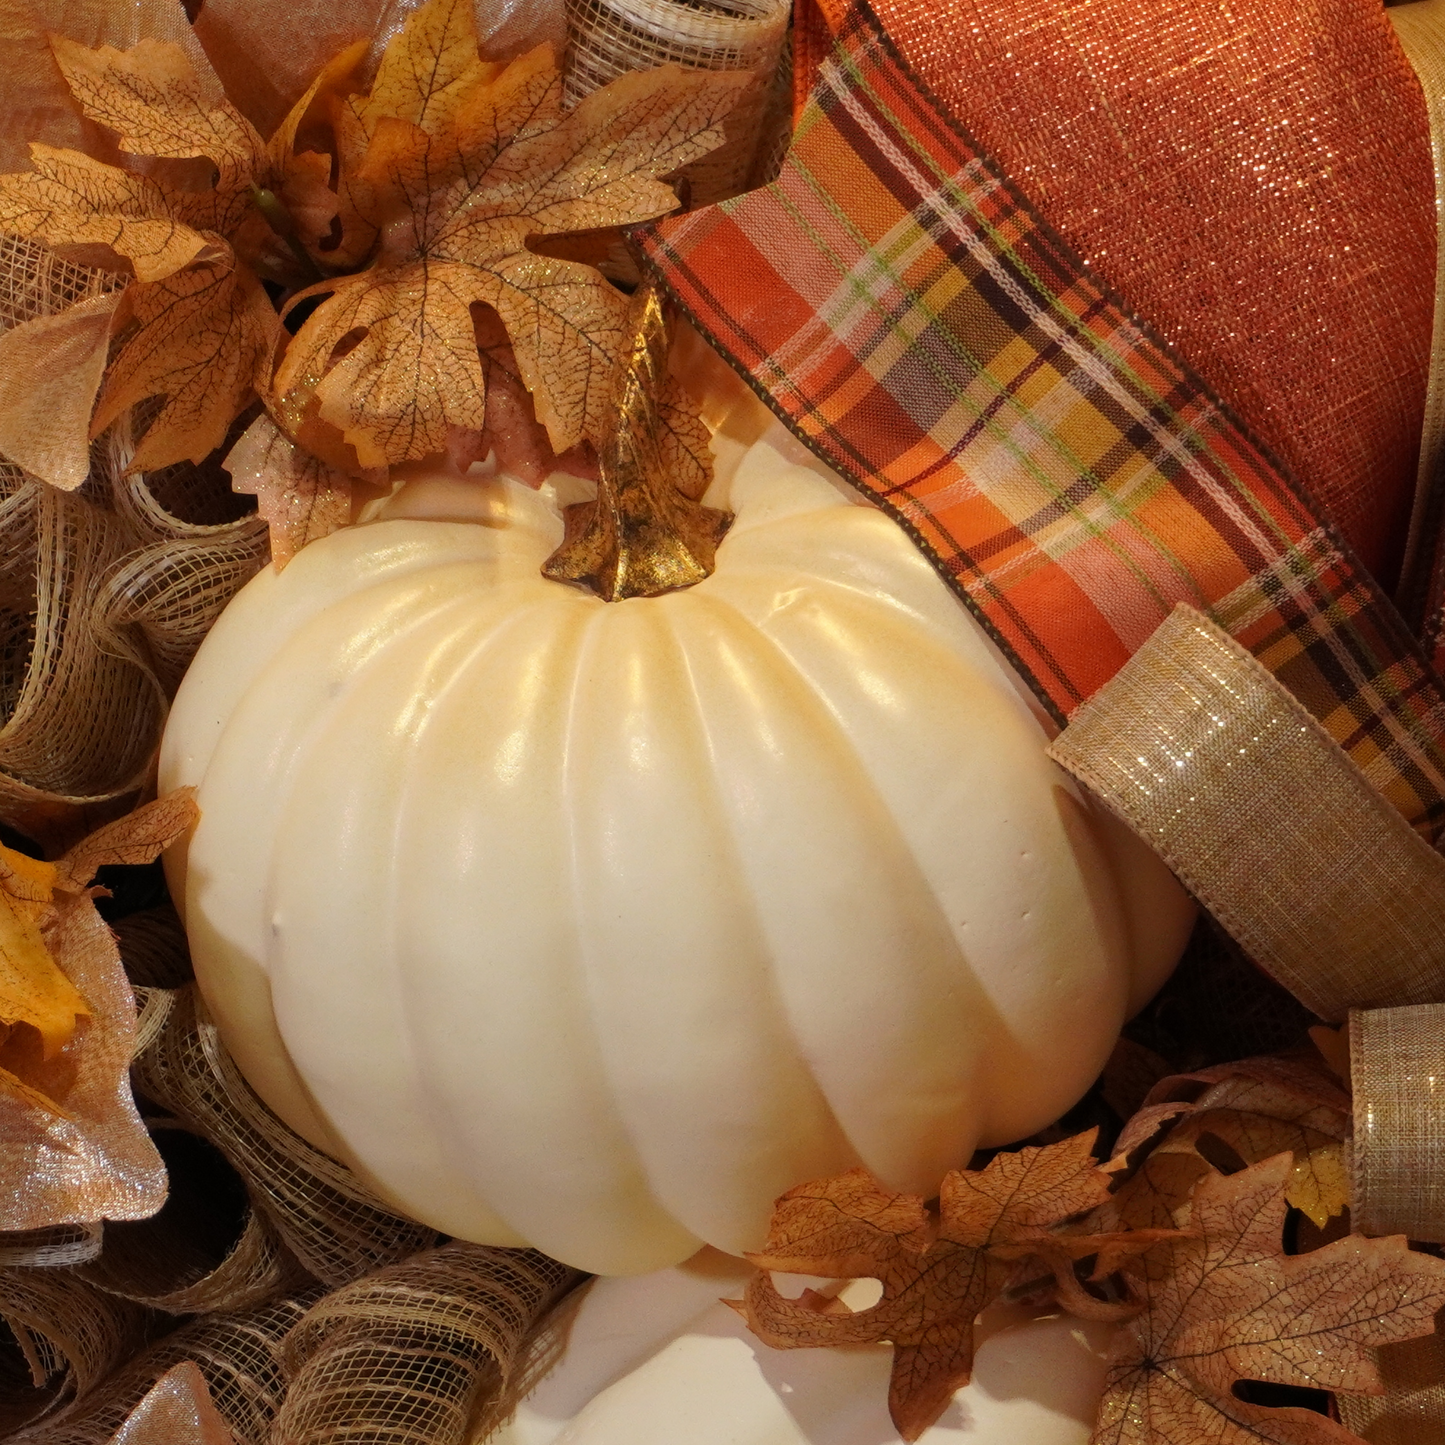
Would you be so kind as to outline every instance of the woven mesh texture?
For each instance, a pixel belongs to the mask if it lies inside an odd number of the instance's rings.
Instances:
[[[313,1276],[337,1286],[435,1244],[436,1232],[390,1211],[345,1168],[298,1137],[257,1099],[229,1056],[192,985],[176,992],[163,1025],[134,1065],[137,1084],[144,1094],[215,1144],[242,1176],[258,1205],[263,1208],[294,1255]]]
[[[316,1305],[286,1340],[287,1368],[293,1382],[275,1428],[275,1445],[327,1445],[341,1439],[364,1439],[371,1445],[458,1445],[498,1422],[499,1406],[523,1342],[544,1308],[580,1277],[574,1271],[534,1251],[500,1250],[456,1242],[378,1272],[330,1295]]]
[[[566,0],[569,42],[565,71],[566,94],[569,105],[628,71],[672,62],[689,69],[754,71],[754,78],[725,124],[729,139],[717,151],[684,169],[694,204],[710,203],[748,188],[760,160],[765,166],[775,153],[781,113],[775,98],[779,73],[785,66],[784,50],[789,14],[788,0],[602,0]]]
[[[193,1360],[206,1378],[214,1404],[241,1445],[266,1445],[285,1387],[282,1360],[282,1342],[320,1292],[315,1290],[242,1313],[205,1315],[170,1333],[52,1418],[14,1437],[15,1445],[106,1445],[137,1403],[165,1373],[182,1360]]]
[[[11,1268],[0,1270],[0,1319],[10,1339],[0,1339],[0,1435],[6,1436],[32,1418],[88,1394],[146,1340],[147,1312],[133,1304],[107,1296],[62,1269]]]
[[[123,475],[133,448],[124,425],[91,446],[92,475],[77,493],[59,493],[0,457],[0,818],[57,851],[114,812],[146,783],[169,695],[218,612],[268,556],[265,526],[253,515],[245,515],[218,465],[174,467],[152,477]],[[72,303],[114,289],[124,278],[63,262],[37,243],[0,237],[0,330],[56,312]]]

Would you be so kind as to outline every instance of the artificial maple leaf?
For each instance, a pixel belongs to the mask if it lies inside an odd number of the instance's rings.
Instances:
[[[29,1027],[39,1035],[43,1059],[51,1059],[74,1035],[77,1020],[90,1013],[82,997],[56,963],[42,937],[41,924],[53,897],[56,868],[0,845],[0,1023],[7,1036],[18,1027]]]
[[[759,1338],[778,1349],[890,1341],[895,1349],[889,1398],[891,1418],[905,1440],[914,1440],[935,1420],[972,1373],[974,1318],[1003,1290],[1020,1257],[1056,1225],[1096,1206],[1107,1195],[1108,1179],[1092,1159],[1092,1132],[1045,1147],[998,1154],[982,1171],[953,1171],[944,1180],[936,1211],[919,1198],[885,1191],[862,1169],[790,1190],[777,1201],[764,1252],[748,1257],[764,1271],[752,1280],[737,1307]],[[876,1277],[884,1287],[878,1304],[862,1312],[843,1312],[811,1291],[795,1301],[779,1294],[766,1270],[841,1278]]]
[[[340,197],[342,239],[332,264],[350,264],[375,251],[365,272],[316,284],[290,303],[325,297],[288,346],[274,381],[281,415],[297,414],[315,398],[321,418],[338,429],[366,467],[440,454],[456,429],[480,433],[486,425],[486,380],[473,333],[475,307],[495,309],[509,335],[520,374],[556,454],[605,436],[612,374],[621,349],[628,299],[589,266],[528,250],[532,236],[642,222],[676,207],[676,194],[659,178],[714,148],[724,137],[720,126],[749,78],[741,73],[685,72],[674,66],[625,75],[563,113],[561,75],[546,44],[502,66],[479,59],[472,8],[462,0],[428,0],[389,46],[371,93],[332,108],[342,169]]]
[[[477,308],[474,314],[474,332],[483,368],[486,391],[486,420],[474,451],[479,458],[493,452],[497,468],[536,488],[555,471],[597,479],[596,451],[585,442],[560,455],[553,450],[545,428],[537,421],[533,401],[521,377],[514,351],[498,315],[490,308]],[[667,375],[658,402],[660,464],[664,473],[683,494],[697,501],[706,490],[714,475],[710,431],[700,416],[698,406],[677,377]]]
[[[0,229],[62,248],[81,247],[86,259],[135,274],[113,309],[108,330],[94,330],[88,364],[79,368],[66,397],[72,412],[88,412],[96,392],[83,396],[75,386],[101,386],[88,432],[94,436],[137,400],[165,398],[131,459],[132,471],[202,458],[220,443],[233,417],[265,382],[280,323],[252,268],[277,241],[254,203],[255,187],[269,185],[272,168],[260,136],[227,101],[214,105],[182,48],[149,38],[124,53],[106,45],[93,50],[55,35],[50,42],[57,63],[87,117],[116,133],[121,151],[170,164],[201,160],[210,167],[212,184],[193,188],[162,172],[144,175],[99,161],[78,151],[31,145],[32,171],[0,176]],[[77,440],[40,474],[60,485],[75,485]],[[118,337],[123,342],[100,383],[96,360]]]
[[[365,38],[344,49],[323,67],[309,88],[294,105],[266,146],[274,172],[280,184],[281,213],[293,227],[296,239],[301,245],[317,247],[329,234],[339,209],[337,193],[330,187],[332,156],[308,143],[323,141],[309,124],[315,112],[326,110],[353,87],[355,78],[370,46]]]
[[[234,491],[257,496],[258,512],[269,526],[272,560],[279,572],[304,545],[329,534],[350,522],[352,477],[300,448],[278,428],[270,416],[263,412],[241,436],[222,464],[232,474]]]
[[[56,1099],[75,1072],[58,1057],[75,1038],[78,1020],[91,1018],[91,1010],[49,943],[63,912],[78,901],[94,913],[85,889],[102,865],[147,863],[186,830],[197,815],[191,789],[182,788],[90,834],[54,864],[0,846],[0,1090],[51,1113],[66,1113]]]
[[[1343,1239],[1305,1255],[1284,1256],[1281,1245],[1293,1159],[1286,1154],[1227,1177],[1208,1172],[1195,1187],[1190,1230],[1156,1245],[1138,1261],[1136,1285],[1145,1309],[1123,1330],[1113,1351],[1093,1445],[1243,1445],[1264,1440],[1282,1445],[1359,1445],[1355,1436],[1321,1415],[1303,1409],[1262,1407],[1236,1398],[1233,1387],[1241,1379],[1372,1394],[1382,1388],[1370,1350],[1378,1345],[1428,1334],[1445,1296],[1445,1263],[1408,1250],[1404,1239]]]
[[[1342,1147],[1350,1120],[1351,1100],[1323,1070],[1302,1059],[1263,1057],[1170,1077],[1157,1084],[1121,1134],[1117,1147],[1122,1156],[1130,1153],[1168,1123],[1171,1151],[1185,1145],[1206,1151],[1214,1140],[1222,1141],[1245,1164],[1254,1164],[1288,1150],[1296,1161],[1287,1196],[1318,1228],[1349,1204],[1349,1180]]]
[[[89,423],[107,360],[114,315],[121,296],[113,291],[84,299],[55,315],[36,318],[0,334],[0,451],[6,458],[65,491],[82,486],[90,471]]]
[[[176,789],[99,828],[71,848],[56,864],[55,888],[71,892],[81,891],[91,883],[100,868],[108,866],[135,866],[151,862],[188,830],[199,817],[194,788],[188,786]]]

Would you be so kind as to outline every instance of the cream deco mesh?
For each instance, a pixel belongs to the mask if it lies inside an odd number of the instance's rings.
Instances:
[[[184,934],[173,910],[165,905],[123,918],[114,929],[140,1005],[134,1077],[158,1144],[182,1131],[208,1142],[238,1174],[247,1200],[241,1225],[219,1259],[195,1245],[195,1215],[177,1203],[187,1184],[172,1160],[173,1200],[155,1219],[121,1227],[82,1221],[0,1239],[0,1435],[21,1445],[105,1445],[149,1388],[177,1362],[195,1360],[238,1445],[318,1445],[345,1437],[397,1445],[468,1445],[502,1422],[561,1350],[579,1274],[536,1252],[439,1242],[435,1232],[395,1214],[347,1171],[289,1131],[246,1086],[190,985]],[[58,851],[111,814],[126,810],[147,785],[168,703],[200,641],[231,597],[268,559],[266,527],[231,490],[219,458],[125,477],[143,416],[125,419],[92,445],[90,478],[73,494],[51,488],[0,457],[0,819]],[[754,80],[728,124],[729,144],[686,173],[694,205],[740,191],[774,175],[786,144],[791,103],[787,0],[568,0],[567,95],[572,102],[627,70],[673,61],[688,68],[753,70]],[[125,277],[68,263],[36,243],[0,237],[0,331],[122,287]]]
[[[67,843],[102,816],[97,811],[135,794],[145,784],[169,697],[196,648],[227,600],[267,559],[265,527],[254,515],[243,515],[219,465],[173,468],[152,476],[124,477],[131,450],[129,429],[121,425],[92,445],[92,475],[76,493],[65,493],[28,476],[16,464],[0,459],[0,818],[53,844]],[[57,312],[74,303],[118,288],[125,278],[61,261],[38,243],[0,236],[0,330]]]

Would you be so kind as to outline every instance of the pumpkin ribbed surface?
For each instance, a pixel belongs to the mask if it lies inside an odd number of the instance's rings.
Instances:
[[[1088,1087],[1135,993],[1158,982],[1187,923],[1187,906],[1155,861],[1092,815],[1042,752],[1043,733],[978,629],[893,522],[758,446],[733,482],[737,520],[710,579],[681,593],[609,604],[538,575],[562,528],[548,496],[494,480],[486,525],[397,519],[344,530],[249,585],[208,639],[178,698],[163,757],[163,785],[198,782],[202,818],[189,849],[186,906],[198,976],[236,1059],[271,1107],[416,1217],[470,1240],[530,1244],[591,1271],[630,1273],[684,1259],[703,1240],[733,1252],[759,1245],[773,1198],[794,1183],[863,1163],[889,1184],[928,1193],[979,1145],[1019,1138],[1055,1116]]]

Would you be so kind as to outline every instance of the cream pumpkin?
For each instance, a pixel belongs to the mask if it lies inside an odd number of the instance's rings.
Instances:
[[[733,1253],[760,1245],[773,1197],[799,1181],[863,1163],[889,1185],[927,1193],[978,1147],[1024,1137],[1068,1108],[1096,1075],[1124,1017],[1161,983],[1188,932],[1191,905],[1155,858],[1085,801],[1044,755],[1045,731],[987,638],[892,520],[860,504],[774,425],[745,449],[709,499],[737,511],[712,577],[682,592],[609,604],[538,574],[563,532],[556,495],[507,480],[413,483],[371,523],[341,531],[248,585],[208,637],[179,694],[162,750],[162,785],[198,784],[201,818],[186,856],[171,859],[202,989],[241,1068],[273,1110],[411,1215],[477,1242],[526,1243],[602,1274],[648,1271],[688,1257],[702,1240]]]

